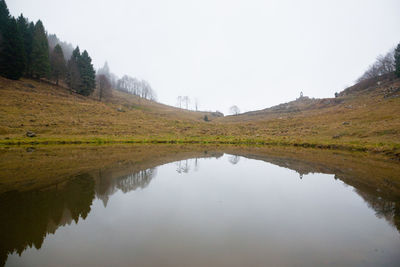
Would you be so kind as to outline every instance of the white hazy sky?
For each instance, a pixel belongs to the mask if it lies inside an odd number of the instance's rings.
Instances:
[[[400,41],[400,0],[320,0],[310,1],[266,0],[262,1],[252,0],[111,0],[63,0],[7,0],[11,15],[18,16],[21,12],[32,21],[41,19],[49,33],[55,33],[59,38],[89,51],[96,69],[107,60],[112,71],[119,76],[126,74],[148,80],[157,93],[160,102],[175,105],[177,96],[186,95],[199,100],[200,108],[206,110],[219,110],[227,114],[230,105],[237,104],[242,111],[260,109],[295,99],[301,91],[311,97],[332,97],[334,93],[353,83],[379,54],[385,53]]]

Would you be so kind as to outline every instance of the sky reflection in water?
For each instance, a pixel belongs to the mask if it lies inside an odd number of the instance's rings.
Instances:
[[[293,170],[262,161],[226,154],[219,154],[211,158],[188,159],[117,177],[101,175],[96,180],[89,174],[82,174],[56,189],[4,196],[2,200],[7,200],[10,224],[14,227],[2,247],[6,252],[16,248],[21,254],[14,252],[8,256],[6,266],[200,266],[255,266],[278,265],[314,266],[321,265],[373,266],[380,265],[396,266],[400,261],[400,236],[393,221],[399,219],[392,214],[379,214],[376,201],[380,198],[361,193],[330,174],[300,174]],[[388,202],[383,205],[395,205],[399,203]],[[17,238],[14,233],[21,233]],[[33,244],[33,248],[25,247]]]

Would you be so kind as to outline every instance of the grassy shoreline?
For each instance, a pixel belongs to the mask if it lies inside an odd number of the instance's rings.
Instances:
[[[83,137],[75,138],[67,137],[44,138],[36,137],[34,138],[12,138],[0,140],[0,146],[29,146],[52,145],[79,145],[86,144],[90,145],[123,144],[196,144],[231,145],[267,146],[286,146],[334,150],[352,151],[367,152],[377,154],[383,154],[395,159],[400,160],[400,144],[396,143],[368,143],[364,144],[352,142],[347,143],[323,141],[289,140],[277,139],[270,138],[266,139],[231,137],[226,137],[180,138],[165,138],[161,137],[139,138]]]

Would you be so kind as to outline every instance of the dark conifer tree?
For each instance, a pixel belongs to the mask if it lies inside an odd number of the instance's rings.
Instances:
[[[6,25],[2,25],[0,56],[0,74],[5,77],[11,79],[17,80],[23,75],[25,68],[25,52],[23,44],[23,40],[21,35],[18,29],[17,22],[14,18],[10,18]]]
[[[27,60],[26,75],[29,77],[33,77],[32,64],[32,56],[33,40],[35,25],[33,22],[30,22],[28,28],[29,41],[28,39],[29,44],[27,48],[25,48],[28,53],[27,56]]]
[[[80,60],[80,64],[79,64],[82,83],[81,91],[80,89],[79,93],[83,95],[88,96],[93,92],[96,86],[95,75],[95,71],[91,62],[92,61],[86,50],[82,53]]]
[[[3,33],[11,17],[10,16],[9,11],[5,2],[5,0],[0,0],[0,33]]]
[[[39,79],[45,77],[49,74],[50,67],[49,54],[49,50],[46,32],[41,21],[39,20],[35,25],[33,39],[31,58],[32,62],[32,70],[33,76]]]
[[[23,17],[22,13],[18,18],[17,20],[18,28],[22,36],[24,45],[25,55],[25,76],[26,76],[30,77],[31,61],[32,46],[33,40],[34,26],[33,22],[29,23],[28,19]]]
[[[51,79],[56,81],[57,86],[59,83],[59,79],[63,79],[65,77],[66,69],[66,64],[61,46],[57,44],[54,48],[51,54],[50,60],[51,70]]]
[[[4,34],[6,33],[10,20],[10,16],[9,11],[6,4],[4,0],[0,0],[0,74],[1,76],[5,76],[5,70],[7,62],[6,63],[5,52],[5,48],[7,45]]]
[[[4,76],[5,74],[5,70],[7,62],[6,61],[4,53],[5,53],[5,48],[7,45],[4,34],[5,34],[8,29],[8,26],[11,18],[6,4],[4,0],[0,0],[0,75]]]
[[[80,92],[80,91],[82,84],[80,72],[80,67],[79,65],[81,60],[81,56],[80,52],[79,47],[76,47],[73,52],[71,57],[68,61],[67,68],[67,74],[66,81],[72,93],[72,91]]]
[[[398,76],[396,77],[400,77],[400,43],[399,43],[396,48],[395,51],[394,55],[395,61],[395,74]]]

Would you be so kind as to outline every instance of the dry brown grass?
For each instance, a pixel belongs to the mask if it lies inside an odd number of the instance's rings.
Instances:
[[[321,144],[352,144],[364,146],[376,146],[377,151],[380,147],[389,146],[399,148],[400,140],[400,91],[397,96],[384,98],[385,91],[389,88],[400,88],[400,79],[384,83],[369,90],[360,91],[355,93],[337,98],[306,101],[302,107],[302,100],[292,104],[298,110],[294,112],[278,111],[269,109],[237,116],[225,117],[222,121],[230,126],[228,128],[236,129],[233,135],[259,136],[263,138],[274,138]]]
[[[135,136],[139,137],[152,136],[182,136],[189,130],[197,127],[208,125],[202,122],[204,115],[212,116],[208,113],[183,110],[143,99],[120,92],[114,92],[114,96],[106,102],[102,102],[75,94],[71,95],[66,89],[31,80],[12,81],[0,77],[0,135],[15,138],[24,137],[27,130],[34,131],[39,136],[49,138],[54,137],[58,138],[73,137],[130,137]]]
[[[384,92],[390,87],[395,88],[400,87],[400,80],[388,81],[378,86],[371,87],[332,99],[327,99],[298,103],[290,112],[280,110],[276,111],[266,110],[250,114],[213,119],[209,113],[188,111],[145,100],[120,92],[114,92],[114,96],[106,102],[100,102],[95,99],[69,93],[66,89],[31,80],[12,81],[0,77],[0,144],[37,143],[62,143],[87,142],[91,143],[118,142],[170,142],[280,144],[330,148],[358,149],[389,153],[400,158],[400,97],[383,98]],[[25,136],[27,131],[34,131],[38,137],[30,138]],[[208,114],[212,122],[204,122],[203,117]]]

